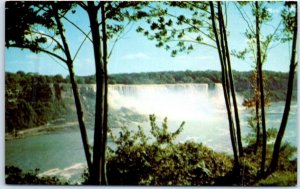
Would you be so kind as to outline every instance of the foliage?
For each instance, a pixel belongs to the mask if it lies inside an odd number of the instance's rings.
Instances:
[[[257,156],[262,153],[262,147],[260,144],[257,148],[256,143],[256,123],[253,117],[248,120],[248,123],[250,128],[250,132],[244,139],[247,145],[245,148],[245,156],[241,159],[242,164],[242,168],[241,173],[243,176],[243,185],[278,185],[283,186],[287,185],[290,186],[294,184],[295,178],[294,176],[297,171],[297,160],[295,157],[297,152],[297,148],[288,143],[283,144],[280,149],[279,159],[277,169],[278,167],[278,171],[270,175],[266,175],[267,177],[260,180],[257,176],[260,172],[260,161],[258,161]],[[278,132],[276,128],[269,128],[267,131],[267,141],[266,162],[269,163],[271,162],[272,154],[272,150],[273,144]],[[290,176],[285,176],[281,175],[281,172],[286,172]],[[279,175],[284,176],[278,180],[274,179],[279,177]],[[259,138],[261,145],[262,143],[262,137]],[[290,183],[288,182],[293,181]]]
[[[46,76],[42,76],[27,74],[20,72],[16,74],[6,73],[5,83],[6,85],[5,91],[6,99],[5,103],[6,107],[5,117],[6,125],[6,132],[14,132],[18,130],[39,126],[44,125],[50,121],[62,115],[66,110],[66,108],[63,101],[61,101],[61,92],[60,85],[56,82],[54,84],[50,82],[57,81],[56,76],[52,78]]]
[[[251,116],[248,120],[248,124],[247,126],[249,127],[250,131],[244,138],[245,143],[246,141],[247,146],[254,146],[256,143],[256,137],[257,130],[255,117]],[[273,128],[268,128],[267,133],[267,138],[269,142],[275,140],[278,130],[276,128],[272,127]],[[260,137],[260,144],[262,139]],[[261,128],[259,129],[261,130]],[[261,131],[259,132],[261,133]]]
[[[6,184],[21,184],[40,185],[65,185],[68,183],[64,181],[59,179],[56,177],[39,177],[38,175],[38,171],[40,170],[36,169],[35,171],[30,171],[32,172],[25,173],[20,169],[16,167],[12,166],[6,166],[5,169],[5,180]]]
[[[285,144],[281,149],[279,160],[278,171],[273,174],[269,175],[265,178],[257,177],[260,173],[260,162],[257,157],[262,153],[262,149],[260,145],[255,154],[255,150],[254,152],[255,147],[254,145],[250,145],[245,148],[245,155],[241,159],[241,168],[240,172],[242,180],[238,184],[237,180],[235,184],[240,185],[248,186],[265,185],[291,186],[292,186],[294,182],[296,180],[295,176],[297,172],[297,161],[294,156],[295,156],[296,148],[291,146],[290,144]],[[271,148],[272,145],[268,145],[267,150],[266,157],[266,161],[268,164],[271,160],[272,153]],[[284,172],[288,175],[279,174],[277,173],[282,173]],[[279,180],[274,179],[274,175]],[[227,180],[225,176],[222,180]],[[293,179],[293,182],[289,182],[292,181]],[[225,183],[220,183],[223,184]],[[231,184],[233,183],[228,183]]]
[[[255,185],[259,186],[296,186],[297,184],[297,174],[296,172],[282,171],[279,171],[275,172],[269,176],[267,178],[260,181]]]
[[[116,185],[213,185],[216,179],[223,176],[232,169],[232,162],[230,158],[224,154],[214,152],[201,144],[197,144],[189,141],[182,143],[175,143],[175,139],[182,132],[184,122],[180,126],[174,133],[169,131],[166,117],[162,123],[162,127],[158,127],[156,123],[156,117],[150,114],[151,137],[147,137],[141,126],[135,134],[124,128],[116,140],[117,150],[111,150],[107,163],[108,179],[109,184]]]
[[[50,2],[44,3],[38,2],[20,2],[16,1],[14,2],[6,2],[5,11],[6,14],[9,19],[5,28],[6,29],[5,44],[6,47],[15,47],[23,49],[28,49],[34,53],[45,52],[53,55],[53,53],[49,51],[50,47],[53,52],[59,50],[64,53],[64,50],[61,45],[56,38],[60,35],[58,31],[58,26],[54,18],[53,13],[53,6],[58,6],[58,11],[59,16],[64,15],[74,6],[74,2],[67,2],[56,4],[58,3]],[[48,43],[52,45],[44,45]],[[63,58],[56,56],[62,60]]]
[[[283,42],[287,41],[291,41],[292,39],[292,38],[294,27],[297,23],[296,15],[297,7],[297,2],[285,2],[285,7],[281,14],[283,21],[284,27],[282,31],[284,35],[283,39],[282,40]],[[296,22],[294,21],[296,20]]]
[[[181,71],[151,72],[143,73],[117,74],[113,74],[109,76],[109,84],[165,84],[188,83],[207,83],[211,87],[213,87],[214,83],[221,83],[221,73],[217,71],[193,71],[187,70],[185,71]],[[37,81],[41,80],[48,83],[69,83],[69,75],[65,79],[61,75],[51,76],[40,76],[38,77],[31,73],[22,73],[20,72],[16,74],[10,73],[6,73],[6,79],[5,77],[6,87],[6,94],[9,98],[13,98],[18,94],[21,87],[28,84],[35,76]],[[269,71],[265,71],[266,82],[268,80],[267,91],[270,91],[270,100],[284,100],[286,91],[288,77],[288,73]],[[234,82],[236,91],[242,93],[246,97],[251,97],[251,82],[250,80],[252,72],[243,72],[233,71]],[[78,83],[83,84],[95,84],[95,75],[89,76],[77,76],[76,79]],[[60,90],[56,90],[57,99],[59,96]],[[295,82],[294,85],[295,91],[297,88],[297,82]],[[296,93],[294,93],[292,98],[296,99]],[[13,93],[7,94],[8,91],[12,91]]]
[[[207,83],[210,87],[214,87],[214,83],[221,83],[221,73],[217,71],[192,71],[186,70],[188,71],[166,72],[154,72],[142,73],[120,74],[113,74],[109,76],[109,83],[112,84],[164,84],[187,83]],[[288,73],[268,71],[265,71],[264,75],[266,79],[267,83],[265,86],[267,92],[269,92],[268,97],[272,101],[285,100],[285,95],[287,86],[286,83],[288,79]],[[234,83],[236,91],[240,93],[247,98],[251,98],[252,92],[252,85],[251,80],[252,72],[243,72],[233,71]],[[296,99],[296,94],[297,84],[295,81],[294,86],[295,90],[293,95],[293,99]],[[93,78],[93,76],[89,76],[88,78]]]
[[[166,50],[171,52],[171,56],[175,57],[178,53],[189,53],[194,50],[195,46],[199,44],[209,46],[214,48],[212,41],[212,36],[210,23],[206,20],[209,20],[208,2],[165,2],[163,3],[152,3],[147,6],[147,11],[145,11],[147,15],[146,20],[147,26],[140,26],[135,30],[140,33],[141,33],[150,40],[156,41],[156,47],[163,48]]]

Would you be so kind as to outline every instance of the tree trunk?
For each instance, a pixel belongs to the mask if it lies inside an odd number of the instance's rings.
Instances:
[[[223,31],[225,47],[225,52],[227,53],[222,56],[226,56],[227,64],[228,64],[227,67],[229,80],[229,84],[232,97],[233,104],[234,110],[235,119],[237,135],[237,140],[239,152],[239,156],[243,156],[243,150],[241,133],[239,116],[237,103],[236,98],[234,85],[233,81],[233,77],[231,68],[231,64],[229,52],[228,42],[227,38],[227,34],[224,22],[222,10],[220,1],[219,3],[218,1],[218,7],[220,23],[221,23],[221,28]]]
[[[264,89],[263,81],[262,66],[261,56],[260,41],[260,23],[259,6],[257,1],[255,2],[256,10],[256,33],[257,53],[257,59],[258,71],[260,94],[261,109],[262,129],[263,138],[262,151],[261,170],[261,174],[263,175],[265,171],[266,152],[267,144],[266,126],[265,119],[265,112]]]
[[[273,152],[271,163],[268,172],[269,174],[275,171],[277,167],[279,157],[281,142],[284,135],[288,119],[290,108],[292,98],[293,86],[293,82],[295,74],[295,70],[297,65],[296,60],[296,52],[297,46],[296,48],[297,38],[297,21],[296,21],[293,33],[293,40],[291,56],[290,65],[289,75],[287,92],[285,106],[281,123],[275,142]],[[295,19],[297,19],[297,11],[296,14]]]
[[[99,23],[97,18],[99,9],[95,5],[93,1],[87,1],[88,5],[87,10],[89,18],[93,42],[94,55],[96,71],[96,96],[95,119],[94,139],[93,156],[93,173],[91,176],[91,180],[92,184],[106,184],[103,178],[103,164],[104,159],[103,154],[103,140],[104,132],[103,134],[104,112],[104,105],[105,83],[105,74],[102,57],[102,53],[100,41]]]
[[[106,15],[105,4],[106,3],[102,2],[100,8],[101,8],[102,28],[102,34],[103,38],[102,42],[103,46],[103,54],[104,74],[104,100],[104,114],[103,133],[102,153],[103,159],[102,172],[103,172],[102,176],[102,180],[103,180],[105,184],[108,184],[107,180],[106,169],[106,156],[105,158],[106,152],[107,139],[108,123],[108,70],[107,72],[108,56],[107,38],[106,23]]]
[[[227,74],[226,74],[223,59],[222,53],[219,40],[218,34],[215,21],[215,16],[213,2],[209,2],[210,4],[211,16],[213,28],[213,31],[215,35],[216,43],[218,51],[220,61],[221,65],[222,73],[222,84],[223,88],[224,96],[227,112],[228,117],[230,134],[233,151],[235,165],[235,169],[239,170],[239,160],[237,152],[236,141],[236,137],[234,127],[233,118],[232,120],[232,115],[230,107],[228,92],[228,89],[226,83],[226,79],[225,79]]]
[[[259,92],[258,94],[259,88],[259,83],[260,81],[258,75],[258,68],[256,65],[256,78],[255,99],[256,104],[255,105],[255,110],[256,126],[256,142],[254,150],[255,155],[256,154],[260,144],[260,125],[259,108]]]
[[[58,11],[55,4],[52,5],[53,9],[59,32],[64,46],[64,52],[66,56],[67,60],[67,64],[70,76],[70,80],[72,87],[74,98],[77,114],[78,121],[82,140],[83,145],[87,163],[89,172],[91,173],[92,165],[91,159],[91,155],[89,150],[89,146],[87,134],[85,125],[83,119],[83,113],[80,100],[77,83],[76,84],[75,76],[73,68],[73,63],[69,49],[66,39],[64,35],[62,23],[61,23],[58,15]]]
[[[222,69],[224,73],[224,85],[226,89],[227,93],[228,103],[229,103],[229,107],[231,110],[230,91],[230,85],[228,77],[228,70],[227,63],[226,52],[224,34],[223,36],[224,32],[222,25],[221,14],[221,3],[220,5],[218,1],[218,19],[220,34],[220,48],[222,60],[223,60],[222,63],[223,68]]]
[[[92,169],[91,152],[90,154],[88,139],[85,125],[83,119],[83,113],[80,101],[80,99],[77,84],[75,79],[75,75],[73,70],[73,66],[72,64],[68,66],[70,76],[70,80],[72,87],[74,98],[75,103],[77,112],[77,116],[79,124],[80,131],[84,149],[85,154],[87,162],[89,173],[91,173]]]

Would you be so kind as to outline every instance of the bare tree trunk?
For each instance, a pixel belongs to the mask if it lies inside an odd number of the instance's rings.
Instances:
[[[234,85],[233,81],[233,77],[231,68],[231,64],[229,52],[228,42],[227,38],[227,34],[224,22],[221,4],[222,3],[218,2],[218,7],[219,17],[221,25],[221,29],[224,36],[225,49],[226,55],[225,54],[222,56],[226,56],[227,62],[228,68],[227,66],[228,71],[229,83],[230,88],[233,102],[234,111],[236,127],[237,135],[237,139],[239,154],[239,156],[243,156],[243,150],[241,133],[239,116],[237,103],[236,98]]]
[[[102,164],[103,162],[102,169],[102,179],[106,185],[107,184],[108,184],[107,180],[106,167],[106,156],[105,158],[106,152],[107,139],[108,123],[108,70],[107,72],[108,56],[107,38],[106,23],[106,15],[105,4],[106,3],[102,2],[100,7],[101,9],[102,27],[102,31],[103,41],[102,39],[103,47],[103,54],[104,74],[104,100],[104,114],[103,133],[102,152],[103,159]]]
[[[91,176],[91,180],[92,184],[105,184],[105,181],[101,178],[103,178],[103,160],[104,162],[103,155],[103,138],[104,134],[103,132],[104,114],[105,104],[104,106],[105,83],[105,73],[104,66],[102,58],[102,53],[100,41],[101,41],[99,29],[98,14],[99,8],[95,5],[93,1],[88,1],[87,11],[89,17],[91,30],[93,41],[94,57],[95,61],[96,73],[96,90],[95,124],[94,137],[93,160],[93,173]]]
[[[268,172],[269,174],[275,171],[277,167],[279,157],[281,142],[284,135],[288,119],[290,108],[292,98],[293,86],[293,82],[295,74],[295,70],[297,65],[296,61],[296,57],[297,29],[297,20],[294,27],[293,36],[293,40],[291,56],[290,65],[289,75],[287,92],[285,106],[281,123],[275,142],[273,152],[271,163]],[[296,14],[295,18],[297,19],[297,11]]]
[[[224,32],[222,25],[223,24],[221,18],[221,14],[222,14],[221,10],[221,6],[220,2],[217,3],[218,7],[218,19],[220,34],[220,47],[221,55],[223,62],[224,78],[227,94],[228,101],[229,105],[230,110],[231,109],[231,105],[230,92],[230,84],[228,76],[228,70],[227,63],[226,52],[224,34],[223,36]]]
[[[266,126],[265,117],[265,103],[263,79],[262,68],[261,54],[260,43],[260,17],[258,12],[259,10],[259,5],[257,1],[255,2],[256,10],[256,33],[257,53],[257,58],[258,72],[260,92],[261,111],[262,127],[263,140],[262,149],[261,171],[262,176],[263,175],[265,171],[266,152],[267,144]]]
[[[221,65],[222,71],[222,82],[224,95],[227,112],[228,117],[230,134],[233,151],[235,166],[235,167],[238,171],[239,167],[239,160],[237,150],[236,141],[236,137],[235,133],[234,124],[232,117],[232,113],[231,112],[229,98],[228,94],[228,89],[226,83],[226,79],[227,75],[225,71],[225,68],[223,60],[223,56],[220,45],[218,34],[216,26],[215,19],[214,7],[213,2],[209,2],[210,4],[211,16],[213,28],[213,31],[215,35],[217,48],[218,48],[219,57]]]
[[[73,67],[73,63],[69,49],[65,36],[64,37],[63,27],[58,15],[58,11],[55,4],[52,5],[53,9],[59,32],[64,46],[64,52],[66,56],[67,60],[67,64],[70,76],[70,80],[72,87],[74,98],[77,114],[78,121],[82,140],[83,145],[87,163],[89,172],[91,172],[92,166],[91,158],[91,154],[89,150],[89,146],[87,134],[85,125],[83,119],[83,113],[80,100],[77,83],[76,83],[74,71]]]
[[[255,95],[255,102],[256,102],[255,106],[255,110],[256,126],[256,142],[254,150],[255,155],[256,154],[260,144],[260,125],[259,108],[259,104],[260,106],[259,101],[260,103],[259,98],[259,93],[258,95],[259,87],[259,83],[260,81],[258,75],[258,67],[256,65],[256,78]]]
[[[73,70],[73,66],[72,64],[68,66],[70,77],[71,84],[72,86],[75,103],[77,112],[77,116],[79,124],[80,131],[84,149],[85,154],[87,162],[89,172],[90,174],[92,169],[91,152],[90,154],[88,139],[85,125],[83,119],[83,113],[80,101],[80,99],[77,84],[75,79],[75,75]]]

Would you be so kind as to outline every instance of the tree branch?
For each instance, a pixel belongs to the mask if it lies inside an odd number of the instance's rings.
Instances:
[[[68,62],[65,59],[58,55],[52,52],[42,48],[38,47],[37,46],[36,51],[40,51],[50,55],[66,63]],[[16,48],[27,49],[31,51],[34,51],[31,49],[33,48],[29,46],[25,46],[14,44],[5,45],[7,46],[7,48],[11,47]]]
[[[199,32],[205,36],[213,41],[215,40],[210,36],[201,30],[197,27],[196,27],[193,25],[185,21],[182,21],[189,26],[193,27],[195,29],[199,31],[197,32]],[[165,13],[169,16],[177,19],[177,16],[174,15],[169,13]],[[152,9],[155,10],[160,10],[153,7],[148,5],[147,7]]]
[[[108,53],[108,58],[110,58],[112,54],[114,48],[117,42],[126,35],[129,31],[127,32],[122,34],[122,32],[120,32],[116,38],[116,39],[113,44],[111,49],[110,50],[109,55]],[[125,28],[131,23],[129,20],[128,22],[124,28]]]
[[[242,8],[237,5],[237,3],[234,3],[234,4],[238,10],[243,19],[246,23],[248,27],[252,33],[256,33],[254,32],[254,28],[252,24],[251,25],[251,21],[248,20],[250,20],[248,16],[243,10]]]
[[[92,39],[88,36],[89,35],[85,33],[80,27],[70,20],[64,16],[62,17],[71,24],[81,32],[85,37],[89,39],[89,41],[93,43]],[[89,33],[91,33],[90,31]]]
[[[72,61],[74,61],[78,54],[83,45],[88,37],[88,35],[92,32],[90,31],[85,37],[84,39],[77,50],[74,56]]]
[[[83,8],[83,9],[87,11],[88,9],[87,5],[83,2],[77,2],[79,6]]]
[[[267,43],[263,53],[262,64],[264,62],[266,58],[266,54],[268,50],[269,50],[271,49],[267,47],[270,45],[270,44],[272,40],[276,34],[279,29],[279,28],[281,25],[282,21],[280,21],[280,22],[273,33],[272,35],[271,33],[271,38],[270,39]]]
[[[32,34],[33,33],[48,37],[49,38],[55,42],[56,42],[56,43],[64,52],[65,50],[62,46],[59,41],[54,38],[55,37],[47,34],[32,30]]]
[[[170,42],[180,42],[178,41],[193,43],[199,44],[211,47],[215,49],[217,49],[217,47],[208,43],[195,41],[193,40],[183,39],[177,40],[173,39],[175,40],[170,40]]]

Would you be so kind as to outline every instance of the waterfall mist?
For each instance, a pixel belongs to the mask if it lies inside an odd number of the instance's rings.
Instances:
[[[126,108],[143,115],[155,114],[157,116],[159,125],[164,117],[168,117],[169,126],[170,130],[176,130],[182,121],[186,122],[183,132],[178,138],[178,141],[194,140],[196,142],[201,142],[209,146],[213,147],[217,150],[231,152],[230,140],[229,136],[227,116],[222,86],[219,82],[211,86],[204,84],[162,84],[140,85],[113,85],[109,86],[109,105],[111,109],[117,109]],[[149,123],[149,122],[141,124],[147,131]],[[238,96],[238,101],[241,102],[242,98]]]

